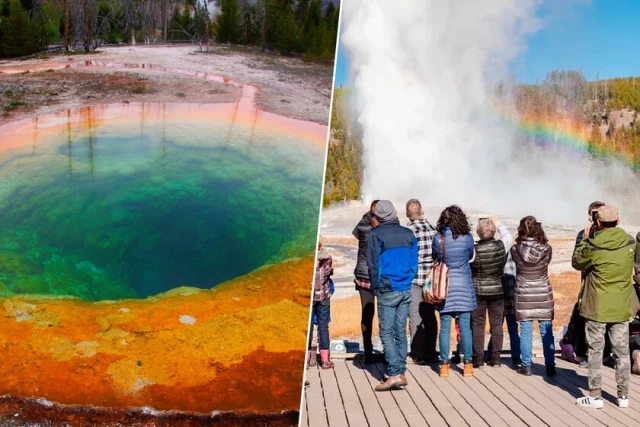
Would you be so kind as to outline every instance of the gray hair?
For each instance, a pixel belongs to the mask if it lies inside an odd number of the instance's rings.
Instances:
[[[481,240],[489,240],[494,238],[496,231],[496,226],[490,218],[482,218],[478,220],[477,233]]]
[[[410,199],[406,204],[406,215],[409,220],[413,221],[421,218],[423,213],[421,203],[416,199]]]

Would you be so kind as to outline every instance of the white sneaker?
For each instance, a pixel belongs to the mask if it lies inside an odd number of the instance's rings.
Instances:
[[[589,396],[584,396],[586,397],[581,397],[577,399],[576,400],[576,404],[582,407],[589,408],[602,409],[604,405],[602,398],[596,398]]]
[[[622,397],[618,397],[617,402],[618,406],[621,408],[628,408],[629,406],[629,400],[628,396],[620,396]]]

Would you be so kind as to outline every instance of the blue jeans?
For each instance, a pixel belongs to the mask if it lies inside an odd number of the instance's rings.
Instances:
[[[313,313],[317,316],[318,326],[319,346],[320,350],[328,350],[330,345],[329,332],[328,328],[330,312],[330,299],[328,298],[323,301],[314,301],[312,307]],[[313,341],[313,321],[309,328],[309,349],[311,349],[311,344]]]
[[[386,363],[386,374],[391,377],[404,374],[406,370],[406,361],[408,349],[408,343],[406,330],[411,298],[409,289],[408,291],[396,292],[392,291],[379,293],[377,299],[379,323],[380,337],[383,347]]]
[[[546,366],[555,366],[555,346],[552,325],[552,321],[538,321],[543,348],[543,352]],[[522,355],[522,367],[528,367],[532,365],[532,358],[533,354],[532,350],[533,332],[533,321],[520,321],[520,340]]]
[[[472,350],[473,346],[472,342],[471,319],[471,312],[462,312],[458,314],[458,320],[460,329],[461,341],[461,350],[464,355],[464,363],[471,363],[472,359]],[[448,362],[450,359],[450,344],[451,322],[456,313],[440,313],[440,331],[439,335],[440,355],[441,362]]]
[[[510,350],[511,356],[513,360],[520,359],[521,357],[520,342],[520,338],[518,330],[518,323],[515,314],[506,314],[504,318],[505,318],[507,325],[508,332],[510,341]],[[491,338],[488,345],[488,353],[491,354],[492,352],[492,343]]]

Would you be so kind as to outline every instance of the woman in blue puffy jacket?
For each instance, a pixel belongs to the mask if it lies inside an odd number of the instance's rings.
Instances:
[[[474,240],[470,232],[470,226],[466,216],[459,206],[453,205],[445,209],[438,220],[437,227],[438,234],[434,237],[432,245],[432,252],[435,261],[444,261],[449,270],[449,287],[447,297],[437,308],[440,313],[440,331],[439,335],[441,364],[440,369],[440,377],[448,377],[450,368],[450,345],[451,321],[457,314],[460,327],[462,353],[464,354],[464,377],[473,376],[472,351],[471,315],[477,304],[476,295],[474,290],[470,263],[474,257]]]

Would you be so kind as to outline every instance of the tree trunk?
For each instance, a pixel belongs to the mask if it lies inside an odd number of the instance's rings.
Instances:
[[[89,21],[88,4],[88,0],[84,0],[83,5],[84,10],[85,26],[85,35],[84,48],[85,52],[89,52],[90,50],[90,36]]]
[[[130,44],[133,46],[136,45],[135,32],[135,28],[132,22],[131,27],[131,40]]]
[[[263,6],[262,27],[262,51],[264,52],[266,48],[266,35],[267,7],[267,0],[263,0]]]
[[[210,18],[208,13],[208,9],[205,9],[206,10],[205,15],[205,28],[204,41],[206,48],[205,52],[208,52],[209,42],[209,36],[210,28],[209,24]],[[205,4],[205,8],[206,8],[206,2]]]
[[[70,50],[70,18],[69,1],[71,0],[64,0],[64,17],[65,21],[64,25],[65,37],[65,48],[68,53]]]
[[[167,5],[168,0],[163,0],[162,10],[163,32],[163,40],[166,42],[168,39],[168,34],[167,36],[168,30],[168,26],[167,11],[168,3]]]

